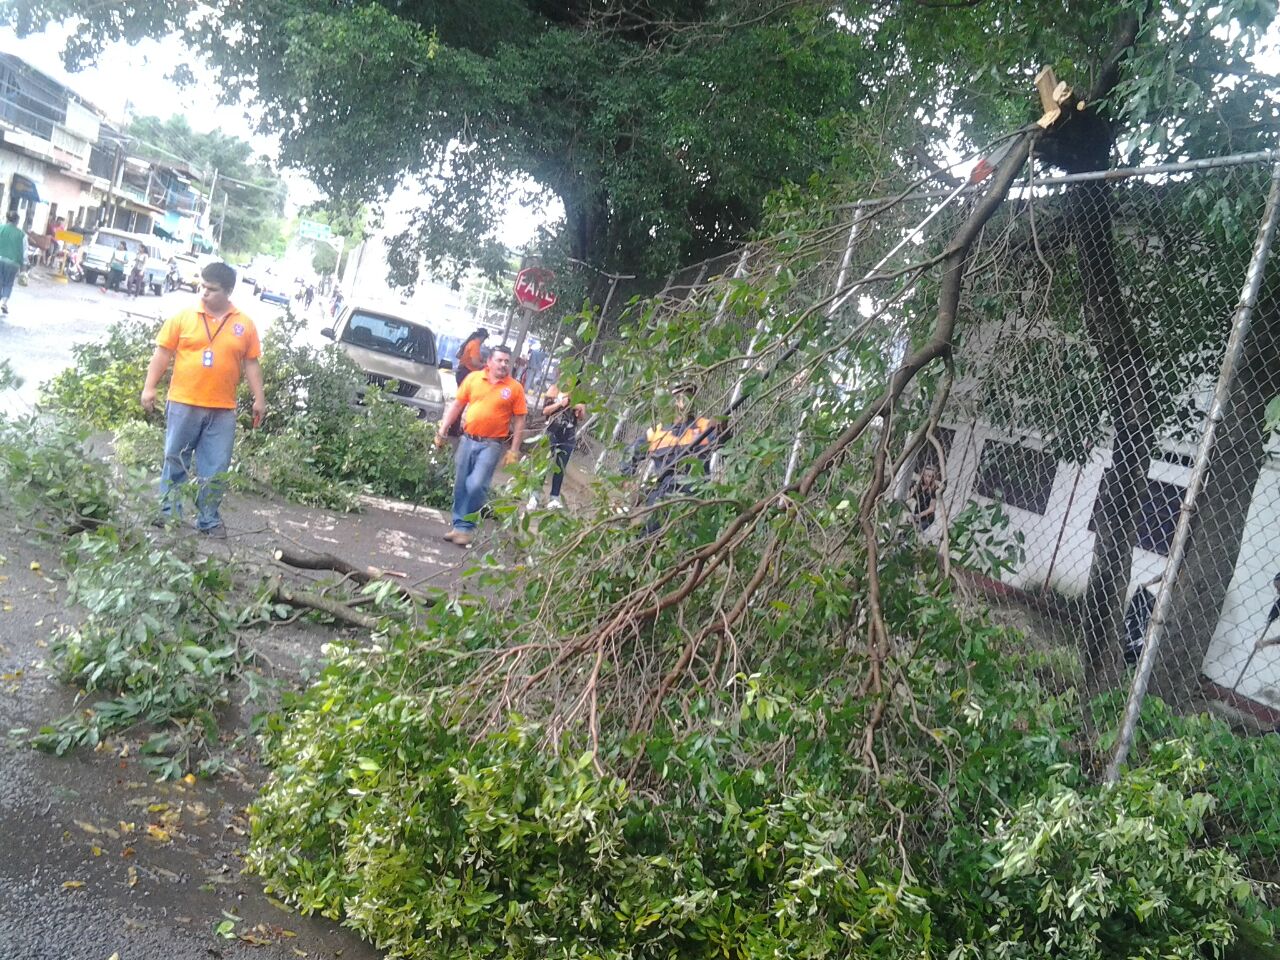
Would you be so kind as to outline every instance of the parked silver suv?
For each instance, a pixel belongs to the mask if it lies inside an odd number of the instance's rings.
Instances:
[[[402,309],[356,300],[344,306],[334,326],[322,329],[322,335],[335,341],[365,373],[369,381],[384,387],[394,381],[394,398],[416,409],[423,418],[437,419],[443,414],[445,395],[434,334],[422,323],[404,315]]]

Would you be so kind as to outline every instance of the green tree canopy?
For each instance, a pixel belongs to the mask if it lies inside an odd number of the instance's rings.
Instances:
[[[772,189],[841,166],[862,176],[893,172],[925,155],[943,156],[939,144],[979,144],[1027,120],[1028,84],[1041,64],[1052,64],[1082,92],[1125,62],[1127,70],[1106,85],[1123,146],[1132,156],[1238,149],[1264,141],[1275,133],[1274,93],[1249,63],[1261,29],[1275,17],[1274,0],[1235,0],[1212,6],[1186,0],[1114,3],[1082,0],[1046,6],[999,0],[958,3],[794,2],[769,7],[750,0],[631,0],[607,5],[520,0],[370,2],[338,5],[314,0],[136,4],[113,0],[87,8],[70,0],[14,0],[4,9],[21,34],[59,18],[77,23],[65,54],[68,64],[84,63],[107,43],[175,33],[211,58],[228,99],[249,93],[261,109],[262,127],[282,136],[282,162],[299,166],[334,198],[376,202],[406,180],[421,185],[428,197],[392,260],[402,280],[412,280],[420,266],[499,270],[506,256],[495,235],[507,202],[528,192],[562,200],[566,217],[548,250],[601,268],[660,277],[673,267],[727,249],[758,224],[763,200]],[[1136,21],[1137,35],[1117,47],[1118,28]]]

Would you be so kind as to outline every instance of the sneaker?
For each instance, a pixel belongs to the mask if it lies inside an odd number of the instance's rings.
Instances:
[[[472,536],[466,532],[460,531],[455,531],[455,536],[451,537],[451,542],[457,546],[465,548],[471,544],[472,540]]]
[[[558,510],[563,508],[563,505],[559,497],[553,497],[548,500],[547,509],[552,510]]]
[[[199,533],[204,536],[214,539],[223,540],[227,539],[228,534],[224,524],[220,523],[212,528],[200,528]]]
[[[459,530],[451,528],[443,535],[443,539],[449,542],[454,542],[456,538],[461,532]]]
[[[531,495],[526,505],[526,509],[530,511],[536,510],[538,506],[538,500],[536,494],[535,495]]]

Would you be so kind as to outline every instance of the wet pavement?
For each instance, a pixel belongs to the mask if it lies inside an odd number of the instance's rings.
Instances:
[[[44,662],[51,632],[78,615],[63,604],[56,543],[32,539],[16,528],[15,517],[0,516],[0,722],[0,887],[0,959],[11,960],[206,960],[219,957],[295,958],[305,957],[367,960],[380,954],[332,921],[300,917],[264,894],[256,879],[241,873],[248,826],[245,810],[264,774],[248,744],[228,746],[241,758],[242,774],[191,783],[154,783],[136,759],[141,733],[114,738],[102,747],[59,758],[32,750],[15,730],[32,729],[74,708],[74,692],[53,678]],[[233,494],[224,513],[231,536],[223,543],[206,542],[208,551],[267,565],[276,547],[332,552],[351,562],[397,571],[406,584],[449,587],[475,555],[442,541],[446,526],[437,512],[371,500],[362,514],[343,515]],[[320,666],[320,647],[336,628],[304,623],[251,635],[249,642],[291,684]]]
[[[0,316],[0,358],[9,358],[26,383],[16,392],[0,392],[0,413],[13,414],[29,412],[37,397],[39,384],[51,378],[73,363],[72,348],[76,343],[103,339],[110,325],[132,315],[145,318],[168,317],[190,303],[196,295],[182,289],[159,296],[149,294],[136,298],[79,282],[75,283],[56,279],[42,267],[32,269],[27,286],[16,286],[6,316]],[[254,300],[250,288],[232,297],[264,330],[282,314],[281,308]]]

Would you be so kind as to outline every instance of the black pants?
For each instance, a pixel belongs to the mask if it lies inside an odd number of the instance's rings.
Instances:
[[[551,475],[551,484],[550,497],[559,498],[567,465],[576,445],[576,437],[561,439],[550,437],[553,465]]]

